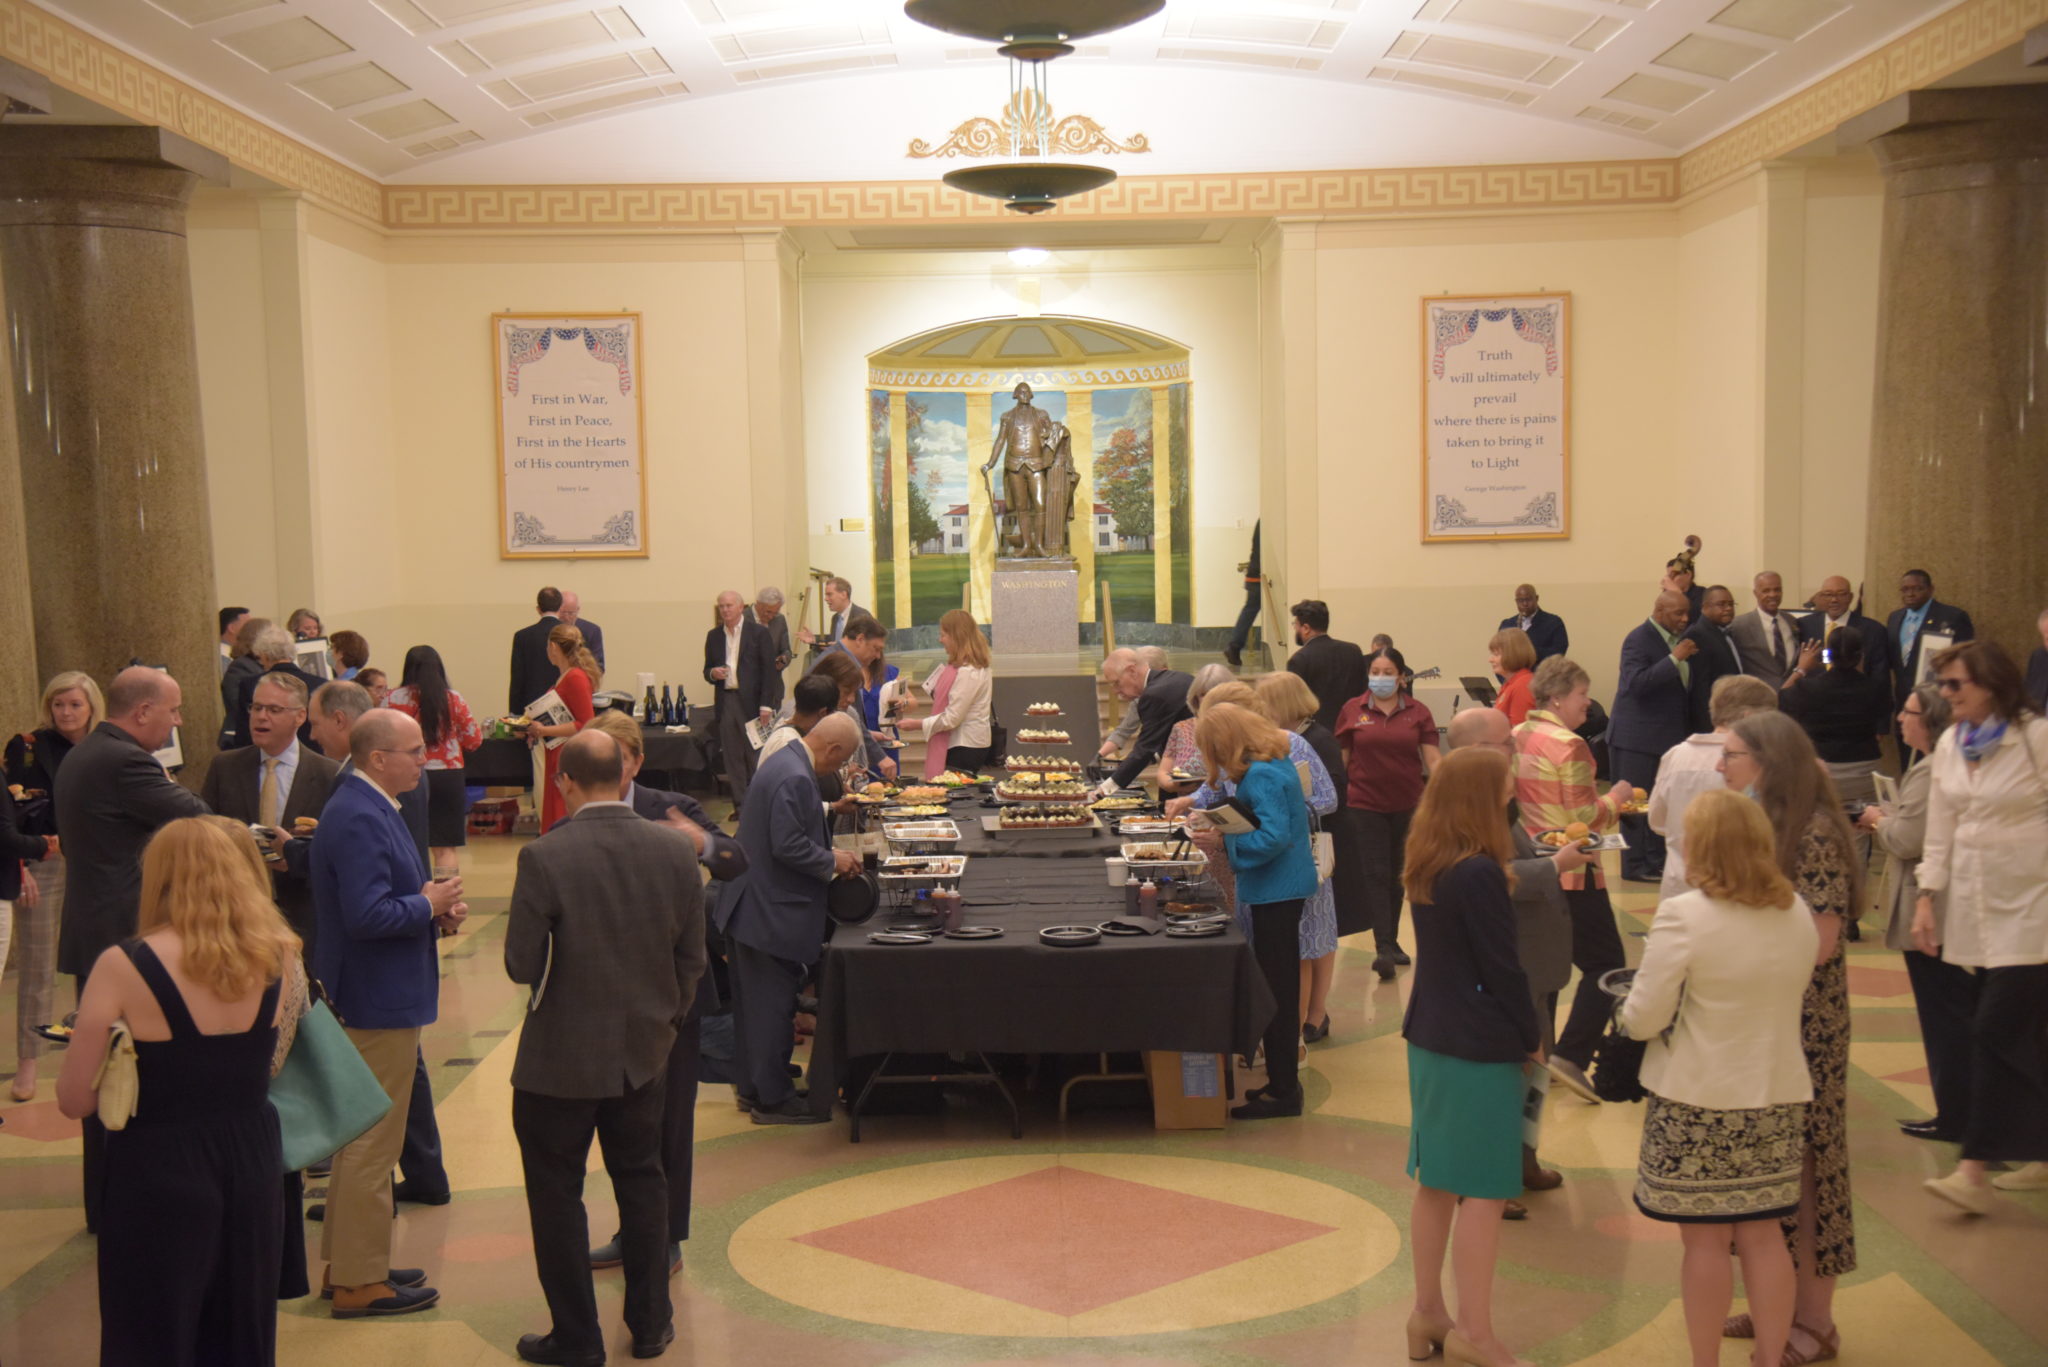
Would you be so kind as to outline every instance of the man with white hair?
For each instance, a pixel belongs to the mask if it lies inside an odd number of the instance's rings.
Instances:
[[[793,658],[789,621],[783,614],[785,598],[781,588],[774,586],[764,586],[758,590],[752,611],[754,621],[769,631],[775,654],[775,666],[778,672],[786,669]]]
[[[561,605],[557,615],[561,624],[576,626],[582,634],[584,642],[595,658],[601,670],[605,665],[602,627],[580,614],[580,595],[570,590],[563,590]]]
[[[1109,758],[1118,754],[1135,738],[1138,728],[1136,708],[1126,708],[1116,727],[1105,736],[1098,752],[1099,758]],[[1139,665],[1138,650],[1126,647],[1119,647],[1106,654],[1100,668],[1101,676],[1113,693],[1117,690],[1120,678],[1129,669]]]
[[[715,730],[734,808],[742,808],[757,762],[755,749],[745,729],[754,720],[770,725],[785,693],[780,672],[774,668],[769,632],[747,616],[742,596],[730,589],[720,592],[715,600],[716,622],[705,638],[703,676],[714,690]]]
[[[797,996],[811,966],[818,961],[828,927],[825,890],[832,877],[859,872],[859,856],[833,847],[823,814],[818,776],[833,773],[864,744],[861,727],[848,715],[835,712],[762,763],[741,816],[738,837],[748,869],[728,884],[714,915],[726,937],[735,1003],[737,1091],[749,1105],[755,1124],[815,1124],[826,1120],[829,1109],[817,1111],[796,1093],[788,1074]]]
[[[244,680],[237,698],[233,719],[236,749],[253,744],[250,726],[250,712],[257,682],[267,674],[282,674],[298,679],[304,686],[309,696],[327,681],[296,666],[296,644],[290,631],[285,628],[272,626],[260,632],[253,643],[251,653],[263,668],[262,672]],[[310,744],[312,737],[307,726],[301,725],[298,738],[302,744]]]

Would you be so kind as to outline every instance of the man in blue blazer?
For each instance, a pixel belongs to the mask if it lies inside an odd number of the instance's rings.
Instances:
[[[1535,649],[1538,663],[1544,659],[1569,654],[1569,636],[1565,623],[1558,615],[1541,609],[1537,591],[1531,584],[1521,584],[1516,588],[1514,596],[1516,614],[1502,620],[1498,629],[1519,628],[1528,635]]]
[[[372,708],[353,724],[349,734],[352,774],[340,782],[325,807],[310,853],[317,925],[314,966],[350,1036],[393,1104],[384,1118],[335,1157],[322,1241],[335,1319],[398,1314],[426,1308],[439,1298],[420,1269],[391,1269],[391,1172],[402,1146],[422,1028],[438,1017],[439,964],[436,946],[443,929],[458,926],[466,913],[459,877],[432,882],[400,812],[399,795],[420,785],[426,751],[417,722],[397,711]]]
[[[1700,642],[1685,637],[1692,610],[1684,594],[1668,590],[1659,593],[1650,618],[1632,631],[1624,641],[1608,735],[1614,777],[1646,790],[1654,784],[1662,754],[1690,734],[1690,679]],[[1623,817],[1623,828],[1629,847],[1622,858],[1624,878],[1654,882],[1662,879],[1664,839],[1649,829],[1646,817]]]
[[[1935,634],[1948,637],[1954,645],[1974,639],[1974,625],[1970,614],[1962,608],[1935,600],[1931,575],[1925,570],[1911,569],[1900,578],[1899,593],[1902,606],[1890,614],[1885,627],[1895,669],[1893,692],[1895,705],[1902,706],[1919,672],[1922,634]]]
[[[853,852],[834,849],[824,820],[817,775],[834,772],[862,745],[861,727],[842,712],[825,718],[800,740],[785,746],[760,765],[737,831],[748,868],[729,885],[714,915],[726,937],[735,1000],[737,1091],[749,1102],[755,1124],[820,1124],[829,1114],[829,1097],[816,1113],[796,1094],[788,1074],[797,996],[811,965],[818,960],[827,931],[826,886],[835,875],[859,872],[860,860]]]

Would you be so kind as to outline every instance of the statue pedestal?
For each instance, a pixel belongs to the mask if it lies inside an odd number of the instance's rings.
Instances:
[[[1071,560],[998,558],[992,581],[990,622],[993,645],[1003,656],[1054,654],[1072,656],[1078,652],[1078,573]]]

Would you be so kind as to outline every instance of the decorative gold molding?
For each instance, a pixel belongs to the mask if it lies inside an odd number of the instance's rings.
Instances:
[[[1049,102],[1042,101],[1034,91],[1027,89],[1015,93],[997,118],[973,117],[957,125],[943,142],[935,146],[921,139],[912,139],[905,156],[916,159],[958,156],[978,158],[1001,155],[1028,157],[1131,153],[1140,154],[1152,151],[1146,135],[1139,133],[1126,140],[1114,139],[1096,119],[1079,114],[1056,118]]]
[[[1762,162],[1784,154],[1840,126],[1843,122],[1909,90],[1924,86],[2020,41],[2029,30],[2048,21],[2048,0],[1967,0],[1831,75],[1796,93],[1678,158],[1680,194],[1691,195]]]
[[[371,224],[381,223],[383,205],[379,183],[23,0],[0,0],[0,55],[45,76],[55,84],[144,123],[161,126],[223,154],[242,167],[290,188],[299,189]]]
[[[1102,190],[1060,202],[1053,215],[1067,220],[1338,215],[1410,215],[1667,204],[1677,193],[1677,162],[1656,161],[1313,172],[1225,176],[1124,177]],[[908,224],[1006,220],[999,203],[957,192],[935,181],[902,182],[716,185],[504,186],[386,186],[385,224],[401,230],[551,229],[622,230],[838,225],[865,222]]]

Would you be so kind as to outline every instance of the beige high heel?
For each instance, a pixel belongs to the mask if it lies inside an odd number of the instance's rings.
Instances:
[[[1528,1360],[1512,1357],[1505,1360],[1484,1356],[1467,1340],[1463,1334],[1454,1328],[1447,1333],[1442,1344],[1447,1364],[1459,1364],[1463,1367],[1535,1367]]]
[[[1446,1339],[1453,1329],[1453,1324],[1449,1320],[1438,1321],[1428,1320],[1418,1313],[1411,1313],[1406,1328],[1409,1358],[1414,1361],[1426,1361],[1443,1347]]]

